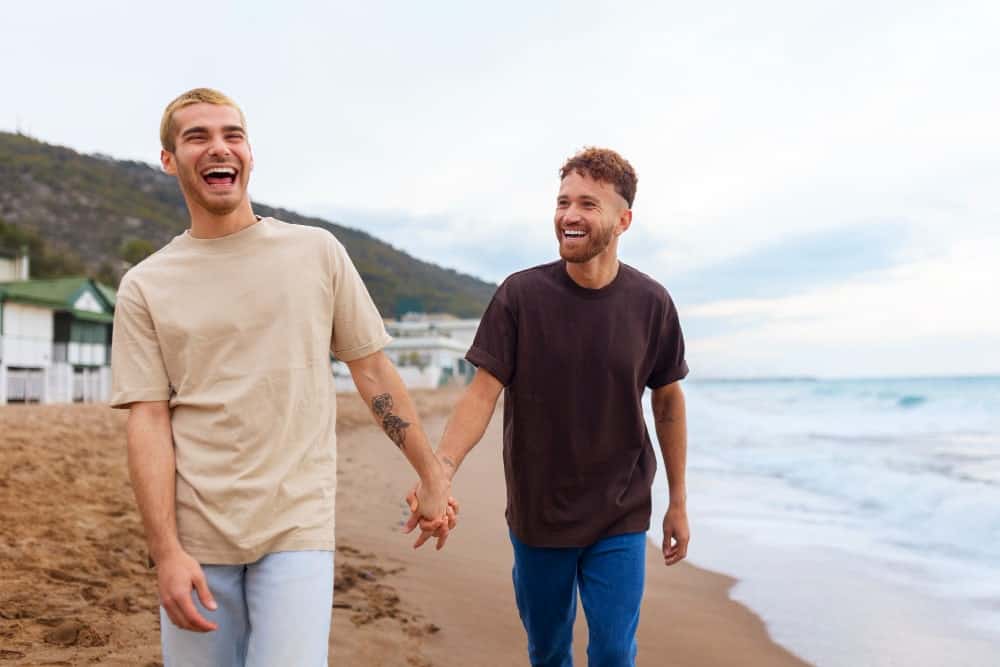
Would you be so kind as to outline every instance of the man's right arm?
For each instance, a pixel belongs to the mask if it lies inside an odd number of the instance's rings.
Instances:
[[[198,612],[191,597],[192,588],[196,589],[202,604],[213,611],[216,606],[208,589],[204,574],[198,562],[183,550],[177,534],[175,502],[176,468],[169,406],[167,400],[131,403],[127,426],[128,465],[131,482],[145,529],[150,556],[156,564],[160,599],[171,621],[181,629],[203,632],[215,630],[217,625],[207,620]]]

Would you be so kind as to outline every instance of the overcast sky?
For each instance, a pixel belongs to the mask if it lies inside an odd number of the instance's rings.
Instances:
[[[24,131],[47,142],[153,163],[158,160],[157,124],[164,104],[181,91],[203,85],[222,89],[242,103],[257,163],[250,185],[254,199],[362,228],[411,254],[494,281],[518,269],[557,257],[552,220],[560,164],[583,145],[613,146],[632,162],[640,176],[632,227],[622,239],[621,258],[666,284],[680,309],[694,375],[904,375],[1000,372],[1000,2],[845,1],[671,2],[324,2],[4,2],[0,14],[0,129]]]

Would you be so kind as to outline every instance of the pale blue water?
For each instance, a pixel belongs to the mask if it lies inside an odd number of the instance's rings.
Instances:
[[[761,614],[776,640],[818,665],[1000,665],[1000,378],[810,381],[685,381],[689,424],[689,514],[694,534],[688,558],[694,563],[738,577],[732,596]],[[661,471],[654,487],[655,518],[650,539],[660,542],[659,520],[665,508],[666,484]]]

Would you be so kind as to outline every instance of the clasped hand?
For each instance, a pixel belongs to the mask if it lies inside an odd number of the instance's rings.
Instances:
[[[417,482],[405,499],[411,513],[403,528],[404,532],[409,534],[419,526],[421,532],[413,546],[419,548],[432,537],[437,538],[436,549],[443,548],[451,531],[456,527],[459,505],[455,498],[449,495],[450,481],[446,479],[438,490],[433,492],[427,489],[421,482]],[[444,504],[445,508],[443,515],[434,510]],[[437,499],[447,497],[447,502],[443,503]]]

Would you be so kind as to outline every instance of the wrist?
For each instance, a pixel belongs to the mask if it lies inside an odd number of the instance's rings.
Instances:
[[[449,482],[453,479],[457,471],[457,463],[454,457],[438,450],[435,455],[441,465],[441,469]]]
[[[149,544],[149,556],[154,562],[158,563],[163,562],[179,554],[184,553],[183,549],[178,541],[175,541],[162,544]]]
[[[424,471],[420,478],[423,485],[429,488],[436,489],[450,485],[450,477],[445,469],[444,465],[434,457]]]
[[[669,501],[668,510],[681,510],[686,511],[686,494],[682,495],[670,495]]]

